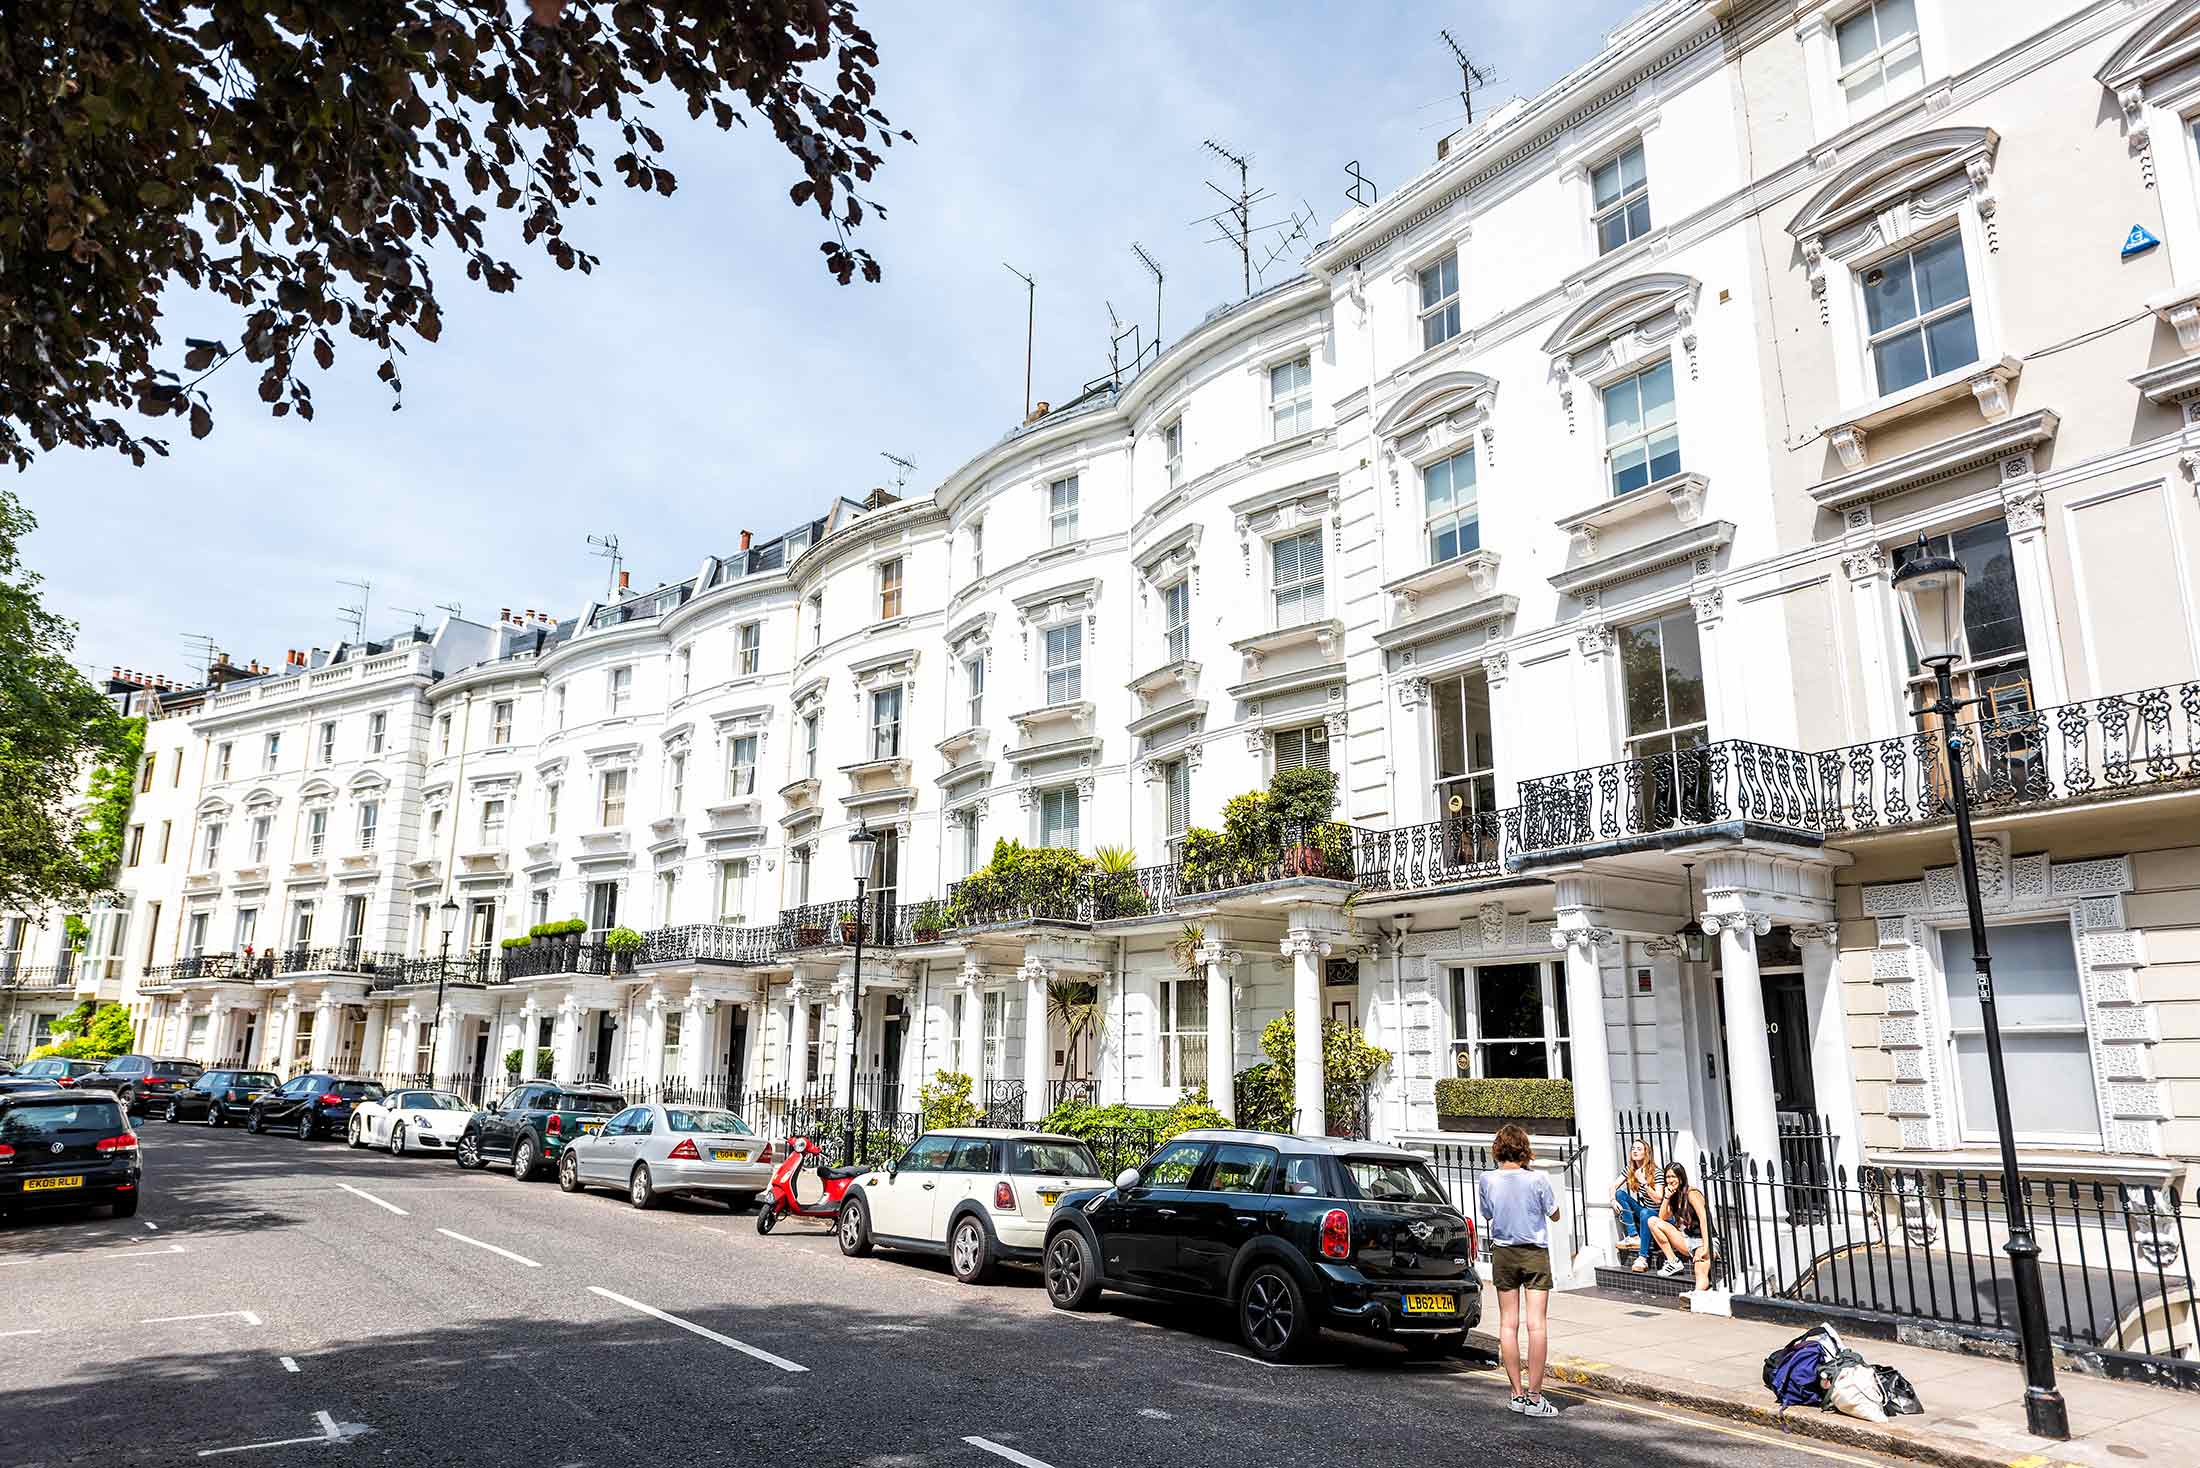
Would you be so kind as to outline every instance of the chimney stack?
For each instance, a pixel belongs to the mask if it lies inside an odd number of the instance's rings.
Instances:
[[[752,532],[746,529],[740,530],[738,548],[743,551],[750,550],[752,542]]]
[[[622,569],[618,574],[618,590],[622,593],[629,591],[630,572]]]

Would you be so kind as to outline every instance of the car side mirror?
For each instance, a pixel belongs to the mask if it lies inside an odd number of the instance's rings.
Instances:
[[[885,1169],[885,1176],[889,1182],[893,1181],[898,1175],[898,1163],[889,1163]]]
[[[1127,1192],[1137,1187],[1142,1179],[1138,1168],[1126,1168],[1119,1173],[1114,1180],[1114,1187],[1119,1192]]]

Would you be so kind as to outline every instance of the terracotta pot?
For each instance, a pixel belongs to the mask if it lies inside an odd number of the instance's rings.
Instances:
[[[853,944],[857,939],[860,927],[858,922],[843,920],[840,925],[840,936],[843,943]]]
[[[938,941],[941,935],[941,930],[937,928],[918,928],[913,930],[912,936],[916,942],[928,944]]]
[[[822,946],[825,936],[825,929],[821,926],[804,926],[797,929],[797,946],[807,947]]]
[[[1326,861],[1319,849],[1311,846],[1297,846],[1287,850],[1284,857],[1284,865],[1287,875],[1317,877],[1326,873]]]

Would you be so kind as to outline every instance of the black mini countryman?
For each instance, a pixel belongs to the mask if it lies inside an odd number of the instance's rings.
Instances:
[[[1052,1304],[1066,1310],[1089,1309],[1105,1288],[1155,1297],[1229,1304],[1247,1348],[1266,1361],[1302,1354],[1324,1326],[1382,1336],[1428,1354],[1462,1348],[1481,1311],[1473,1224],[1451,1205],[1419,1154],[1365,1142],[1216,1130],[1187,1132],[1164,1144],[1142,1167],[1122,1172],[1112,1189],[1068,1193],[1055,1206],[1044,1245],[1043,1273]]]

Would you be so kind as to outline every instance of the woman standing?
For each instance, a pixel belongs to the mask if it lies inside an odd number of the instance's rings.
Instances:
[[[1650,1231],[1668,1258],[1658,1273],[1664,1278],[1682,1275],[1688,1266],[1683,1259],[1693,1259],[1698,1292],[1709,1289],[1711,1254],[1707,1224],[1708,1209],[1703,1193],[1691,1186],[1686,1168],[1678,1162],[1667,1164],[1664,1175],[1664,1194],[1657,1218],[1650,1221]]]
[[[1477,1200],[1492,1246],[1492,1281],[1499,1305],[1501,1358],[1512,1390],[1510,1410],[1545,1419],[1559,1414],[1541,1393],[1547,1357],[1547,1308],[1553,1281],[1546,1226],[1560,1216],[1549,1178],[1530,1168],[1535,1156],[1527,1133],[1517,1124],[1507,1124],[1497,1131],[1492,1152],[1498,1167],[1482,1173],[1477,1182]],[[1519,1336],[1524,1325],[1526,1334],[1525,1373]]]
[[[1656,1245],[1649,1224],[1657,1215],[1663,1194],[1660,1171],[1646,1140],[1638,1139],[1629,1148],[1626,1173],[1614,1184],[1613,1200],[1624,1232],[1634,1234],[1638,1241],[1637,1256],[1632,1266],[1634,1272],[1646,1272]]]

